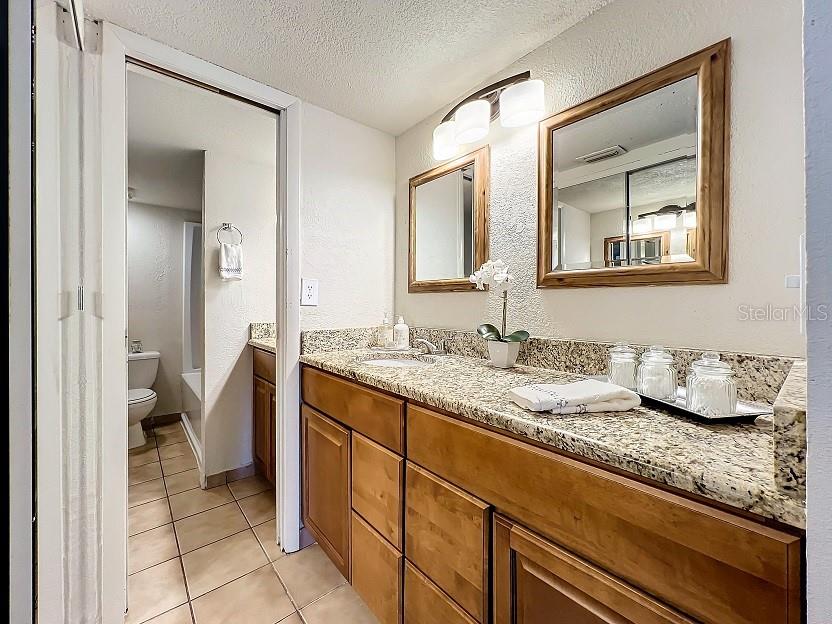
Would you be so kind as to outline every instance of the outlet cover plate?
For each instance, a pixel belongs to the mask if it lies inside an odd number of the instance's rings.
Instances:
[[[319,284],[317,279],[305,278],[301,278],[301,299],[300,306],[318,306],[318,296]]]

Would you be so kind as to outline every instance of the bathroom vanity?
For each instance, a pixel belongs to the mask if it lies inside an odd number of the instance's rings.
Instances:
[[[505,389],[521,384],[570,381],[577,376],[528,366],[500,372],[475,358],[443,355],[421,369],[382,369],[360,364],[360,350],[302,355],[302,507],[305,526],[383,624],[520,623],[571,622],[767,624],[801,622],[803,535],[800,505],[775,489],[772,467],[763,465],[772,443],[753,425],[704,427],[644,406],[627,413],[579,415],[552,420],[520,409],[505,398]]]
[[[274,353],[260,348],[253,348],[253,410],[254,464],[257,471],[275,485],[276,465],[275,433],[276,429],[276,395],[275,382],[276,362]]]

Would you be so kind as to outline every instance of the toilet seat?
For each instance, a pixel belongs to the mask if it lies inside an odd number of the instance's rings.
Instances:
[[[133,405],[150,401],[155,401],[157,396],[153,390],[143,388],[139,389],[128,389],[128,405]]]

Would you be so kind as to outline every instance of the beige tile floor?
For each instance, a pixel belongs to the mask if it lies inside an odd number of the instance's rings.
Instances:
[[[179,423],[159,427],[149,435],[146,446],[129,451],[128,613],[125,624],[377,624],[375,618],[316,544],[287,556],[275,542],[274,492],[268,482],[257,475],[201,491],[196,461]]]

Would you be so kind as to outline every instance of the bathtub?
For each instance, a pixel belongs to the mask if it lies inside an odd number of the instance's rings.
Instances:
[[[202,373],[201,368],[181,373],[182,419],[188,437],[200,465],[202,457],[202,446],[201,442],[202,430],[201,418],[202,414]]]

